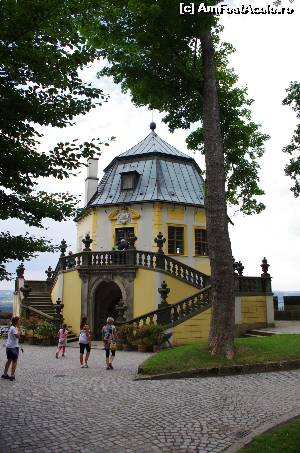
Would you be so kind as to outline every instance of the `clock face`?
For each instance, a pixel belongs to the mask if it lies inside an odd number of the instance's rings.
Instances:
[[[117,219],[118,223],[122,224],[126,224],[131,222],[131,216],[129,212],[127,211],[120,211],[118,214]]]

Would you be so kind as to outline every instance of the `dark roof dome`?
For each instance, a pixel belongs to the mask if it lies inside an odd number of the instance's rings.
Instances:
[[[130,203],[161,201],[191,205],[204,206],[204,183],[200,169],[194,159],[178,150],[160,138],[154,131],[155,122],[150,124],[151,132],[144,140],[118,156],[105,168],[103,177],[98,187],[97,191],[88,204],[89,207],[96,206]],[[136,173],[135,185],[131,190],[125,190],[122,181],[123,174]]]

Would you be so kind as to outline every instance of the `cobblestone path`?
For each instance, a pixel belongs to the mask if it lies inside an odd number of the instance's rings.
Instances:
[[[26,346],[24,355],[20,357],[16,382],[0,380],[0,407],[1,413],[0,452],[28,453],[77,452],[87,453],[144,452],[197,452],[201,453],[220,452],[227,448],[241,436],[280,415],[293,411],[300,413],[300,371],[281,372],[230,377],[137,382],[133,380],[138,364],[149,355],[136,352],[118,352],[114,371],[107,371],[104,367],[104,352],[98,348],[92,351],[88,370],[79,368],[79,349],[74,347],[68,349],[66,359],[55,360],[55,347]],[[5,349],[1,347],[0,354],[1,368],[5,360]]]

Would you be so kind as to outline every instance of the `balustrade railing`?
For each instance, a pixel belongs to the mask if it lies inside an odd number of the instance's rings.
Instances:
[[[53,285],[60,270],[70,270],[85,267],[101,268],[118,267],[133,267],[144,268],[163,272],[173,277],[181,280],[197,288],[202,288],[207,287],[210,283],[210,277],[191,267],[169,256],[154,252],[134,250],[122,251],[84,251],[67,256],[61,257],[53,273],[52,280]],[[271,293],[271,281],[270,277],[257,277],[235,276],[235,294]]]
[[[236,295],[241,294],[241,295],[246,294],[244,295],[251,294],[272,294],[271,281],[271,277],[239,276],[235,276],[235,291]]]
[[[152,311],[140,316],[127,321],[117,323],[119,326],[124,324],[133,326],[134,330],[146,325],[160,324],[164,326],[166,329],[177,325],[198,313],[207,309],[211,306],[211,287],[207,286],[197,293],[182,300],[174,304],[171,304],[163,308]]]
[[[54,317],[50,315],[29,305],[23,304],[25,303],[20,303],[20,307],[25,310],[27,310],[32,313],[38,315],[38,317],[42,318],[49,321],[55,321],[55,319]]]
[[[130,266],[150,269],[164,272],[176,278],[184,281],[198,288],[203,288],[209,284],[209,277],[197,270],[168,256],[154,252],[131,250],[125,251],[109,251],[81,252],[67,256],[61,257],[52,275],[52,284],[54,284],[60,271],[63,270],[69,270],[87,266],[104,268],[111,267],[126,267]]]

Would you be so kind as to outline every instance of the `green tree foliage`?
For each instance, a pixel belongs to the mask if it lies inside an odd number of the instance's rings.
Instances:
[[[79,143],[75,140],[69,143],[59,143],[51,150],[38,148],[41,137],[41,126],[50,126],[62,128],[74,124],[75,115],[85,114],[105,99],[102,91],[84,83],[78,72],[99,55],[78,32],[78,24],[85,13],[85,3],[78,0],[2,0],[0,4],[0,146],[1,150],[0,171],[0,219],[18,218],[24,221],[27,225],[41,227],[44,217],[62,221],[74,214],[77,202],[77,198],[67,193],[47,193],[36,190],[37,178],[53,177],[59,179],[67,178],[75,172],[89,156],[99,153],[101,142],[96,138],[89,142]],[[4,265],[11,259],[29,259],[35,252],[52,251],[54,247],[43,238],[34,238],[26,234],[22,236],[13,236],[8,232],[1,232],[0,237],[0,279],[9,277]]]
[[[100,74],[112,76],[116,83],[121,83],[123,91],[130,91],[134,104],[138,106],[145,105],[165,113],[164,120],[172,131],[178,128],[190,129],[191,124],[198,124],[197,129],[189,135],[187,142],[190,149],[205,153],[203,134],[203,77],[199,31],[209,24],[215,25],[214,33],[221,127],[224,146],[227,199],[232,205],[237,205],[244,214],[260,213],[266,207],[258,198],[265,193],[259,186],[259,159],[264,153],[264,143],[269,137],[260,131],[260,126],[252,120],[250,107],[254,100],[248,98],[247,89],[236,86],[237,76],[229,66],[228,57],[234,50],[230,44],[221,42],[220,35],[221,28],[217,26],[216,19],[209,14],[179,15],[179,2],[168,0],[154,2],[133,0],[121,0],[114,3],[102,1],[96,2],[94,20],[85,25],[86,32],[93,44],[98,47],[102,56],[108,60],[109,64]]]
[[[84,31],[109,64],[100,74],[113,76],[115,83],[121,83],[123,91],[130,91],[135,105],[146,105],[166,113],[164,119],[171,130],[178,128],[189,128],[193,122],[199,126],[189,137],[189,147],[204,152],[206,165],[206,196],[205,201],[210,261],[211,265],[212,309],[209,348],[212,354],[221,354],[232,358],[234,354],[234,285],[231,247],[228,228],[225,187],[225,177],[227,177],[227,197],[230,202],[239,206],[244,213],[260,212],[265,206],[256,198],[264,193],[258,186],[258,157],[262,156],[264,140],[268,137],[259,131],[259,126],[252,121],[249,107],[252,101],[248,100],[246,90],[236,87],[237,76],[228,66],[228,55],[232,50],[231,46],[221,43],[216,17],[209,14],[179,15],[179,3],[172,0],[121,0],[117,2],[95,1],[90,14],[96,19],[85,24]],[[207,5],[215,3],[208,0]]]
[[[284,152],[292,156],[289,162],[285,167],[285,174],[290,177],[293,181],[294,185],[290,188],[296,198],[300,195],[300,122],[294,131],[292,138],[291,143],[283,149]],[[291,82],[289,87],[287,90],[287,96],[283,101],[283,105],[287,105],[291,106],[296,113],[297,118],[300,119],[300,83],[295,81],[296,82]]]

